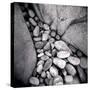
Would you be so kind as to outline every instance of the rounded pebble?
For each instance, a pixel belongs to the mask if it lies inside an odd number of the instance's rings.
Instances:
[[[40,59],[45,61],[49,59],[50,58],[46,55],[44,55],[41,57],[42,58]]]
[[[51,66],[49,72],[50,70],[51,75],[54,77],[58,76],[58,72],[57,68],[56,68],[53,66]]]
[[[53,63],[59,67],[61,69],[65,68],[66,64],[67,63],[63,60],[59,58],[54,58],[53,61]]]
[[[81,57],[80,60],[80,66],[84,69],[86,69],[88,66],[87,62],[88,64],[87,59],[86,57]]]
[[[33,18],[35,15],[35,14],[30,8],[28,12],[29,14],[29,16]]]
[[[70,56],[69,58],[68,56],[68,60],[71,64],[75,65],[79,65],[80,63],[80,59],[76,57]]]
[[[36,48],[39,49],[43,48],[44,44],[43,42],[39,41],[40,42],[36,42],[35,45]]]
[[[43,65],[41,64],[40,63],[37,67],[37,71],[40,75],[43,69]]]
[[[73,81],[73,76],[69,75],[66,75],[65,78],[65,83],[67,84],[71,84]]]
[[[76,72],[76,69],[74,68],[75,67],[70,64],[66,64],[66,69],[67,73],[73,76],[75,76]]]
[[[38,86],[36,85],[39,85],[39,79],[36,77],[30,77],[29,82],[30,84]]]
[[[63,58],[68,58],[70,56],[70,52],[68,51],[60,51],[57,53],[57,57],[60,58],[65,59]]]

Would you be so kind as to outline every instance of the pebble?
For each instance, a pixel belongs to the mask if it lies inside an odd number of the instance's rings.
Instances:
[[[88,66],[87,62],[88,64],[87,59],[86,57],[81,57],[80,60],[80,66],[84,69],[86,69]]]
[[[81,51],[79,50],[77,50],[77,55],[78,57],[82,57],[83,55]]]
[[[35,45],[36,48],[39,49],[43,48],[44,44],[43,42],[39,41],[40,42],[36,42]]]
[[[64,69],[63,68],[62,73],[65,77],[67,75],[67,71]]]
[[[51,79],[52,78],[51,75],[49,71],[47,71],[46,74],[48,79]]]
[[[43,65],[41,64],[37,66],[37,71],[40,75],[43,69]]]
[[[39,85],[39,79],[36,77],[30,77],[29,82],[30,84],[38,86],[36,85]]]
[[[65,42],[61,40],[57,41],[56,40],[55,45],[56,49],[59,50],[71,51]]]
[[[73,77],[73,81],[72,84],[80,84],[80,81],[77,75]]]
[[[43,49],[37,49],[37,53],[43,53]]]
[[[34,41],[41,41],[41,37],[34,37],[34,39],[33,37]]]
[[[39,26],[36,26],[34,30],[33,31],[33,35],[35,36],[39,36],[39,31],[40,33]]]
[[[42,58],[40,59],[45,61],[49,59],[50,58],[46,55],[44,55],[41,57]]]
[[[53,63],[61,69],[64,69],[66,65],[66,62],[63,60],[59,58],[53,58]]]
[[[40,53],[40,55],[39,53],[37,57],[40,57],[44,55],[44,53]]]
[[[46,71],[51,67],[52,63],[52,59],[48,59],[45,63],[43,69],[45,71]]]
[[[52,50],[52,55],[53,57],[57,55],[57,50],[55,49]]]
[[[59,85],[63,84],[63,78],[59,75],[55,77],[53,81],[54,86],[55,85],[58,85],[61,84]]]
[[[45,51],[45,54],[50,57],[52,56],[50,52],[49,51]]]
[[[77,66],[77,71],[79,75],[80,81],[83,83],[87,82],[86,81],[86,75],[83,69],[79,66]]]
[[[73,76],[71,75],[66,75],[64,79],[65,79],[65,83],[68,84],[72,84],[73,80]]]
[[[49,37],[49,34],[47,33],[43,33],[42,37],[42,41],[47,41]]]
[[[54,43],[55,41],[55,39],[54,38],[50,38],[49,41],[49,43]]]
[[[55,40],[60,40],[60,36],[58,35],[57,34],[55,38],[57,39]]]
[[[70,64],[66,64],[65,70],[66,68],[67,73],[73,76],[77,75],[76,74],[76,69],[74,68],[75,67]]]
[[[65,59],[63,58],[68,58],[70,56],[70,52],[68,51],[60,51],[57,53],[57,57],[60,58]]]
[[[36,21],[40,20],[39,19],[36,15],[35,20]]]
[[[43,66],[44,62],[45,61],[41,60],[37,62],[37,66],[42,64]]]
[[[44,24],[43,27],[45,30],[49,30],[49,25],[48,24]]]
[[[50,44],[51,43],[47,42],[43,49],[45,50],[49,50],[50,48]]]
[[[56,68],[53,66],[51,66],[49,70],[51,75],[54,77],[58,76],[58,72],[57,68]]]
[[[79,65],[80,63],[80,59],[76,57],[72,56],[68,57],[68,61],[72,64],[75,65]]]
[[[44,71],[41,73],[41,77],[44,78],[46,77],[46,72]]]
[[[27,27],[30,27],[30,23],[27,21],[26,23]]]
[[[51,49],[55,49],[53,48],[55,47],[53,43],[51,43]]]
[[[37,24],[34,19],[30,18],[29,19],[30,23],[34,26],[38,25]]]
[[[52,30],[50,34],[52,36],[50,37],[55,37],[56,35],[56,31]]]
[[[70,45],[69,46],[69,47],[73,53],[76,53],[77,50],[74,46]]]
[[[28,12],[30,17],[32,18],[36,15],[35,14],[30,8]]]

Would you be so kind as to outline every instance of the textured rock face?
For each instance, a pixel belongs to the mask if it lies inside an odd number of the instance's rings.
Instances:
[[[15,12],[13,13],[15,13],[14,20],[14,70],[15,78],[20,81],[24,83],[26,85],[28,81],[29,76],[31,75],[33,70],[35,66],[36,60],[36,55],[32,40],[29,32],[24,22],[24,20],[22,16],[22,14],[18,5],[15,4],[14,8]]]
[[[87,23],[78,23],[74,25],[70,26],[70,24],[72,21],[77,19],[77,20],[86,15],[87,15],[87,9],[86,7],[72,6],[67,6],[61,5],[63,6],[55,5],[48,5],[42,4],[42,5],[40,4],[39,6],[41,14],[45,22],[51,24],[51,26],[53,25],[55,29],[57,29],[58,34],[64,37],[61,38],[63,39],[67,42],[73,45],[77,48],[81,50],[81,52],[82,50],[84,54],[87,55]]]

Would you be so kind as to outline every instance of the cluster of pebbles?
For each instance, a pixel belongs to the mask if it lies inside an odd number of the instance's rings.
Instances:
[[[44,86],[55,85],[72,84],[86,83],[87,81],[87,56],[85,56],[82,52],[66,42],[62,40],[60,35],[58,34],[56,29],[55,29],[53,24],[49,25],[39,20],[39,19],[34,12],[34,11],[29,8],[28,5],[25,5],[23,8],[21,5],[21,9],[23,13],[24,19],[25,17],[26,24],[31,34],[35,48],[37,56],[37,61],[36,66],[32,74],[32,76],[30,76],[29,81],[30,86]]]

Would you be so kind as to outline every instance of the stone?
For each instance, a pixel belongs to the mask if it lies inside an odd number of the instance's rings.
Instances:
[[[52,30],[50,34],[51,37],[55,37],[56,35],[56,31]]]
[[[82,57],[83,55],[83,53],[79,50],[77,50],[77,55],[78,57]]]
[[[49,79],[53,78],[52,77],[49,71],[47,71],[46,74],[47,74],[47,78]]]
[[[84,69],[88,68],[88,61],[86,57],[81,57],[80,60],[80,66]]]
[[[53,63],[61,69],[64,69],[66,65],[66,62],[63,60],[59,58],[53,58]]]
[[[43,49],[45,50],[49,50],[50,48],[50,44],[51,43],[47,42]]]
[[[34,37],[33,40],[37,42],[37,41],[41,41],[41,37]]]
[[[39,26],[36,26],[33,31],[33,35],[35,36],[39,36],[39,31],[40,33],[39,28]]]
[[[43,69],[43,65],[41,64],[40,63],[37,67],[37,71],[40,75]]]
[[[30,17],[32,18],[36,15],[35,14],[30,8],[28,11]]]
[[[63,78],[59,75],[55,77],[53,81],[54,86],[55,85],[59,85],[63,84]],[[60,82],[60,83],[59,84],[59,82]]]
[[[64,79],[65,79],[65,83],[68,84],[72,84],[73,80],[73,76],[71,75],[66,75]]]
[[[77,70],[80,80],[82,83],[86,83],[87,82],[86,77],[86,75],[83,69],[79,66],[77,66]]]
[[[39,84],[39,79],[36,77],[30,77],[29,82],[30,84],[38,86]]]
[[[76,74],[76,70],[75,67],[70,64],[66,64],[65,70],[66,68],[67,73],[73,76],[77,75]]]
[[[61,40],[55,42],[55,46],[57,50],[62,50],[71,51],[65,42]]]
[[[43,27],[45,30],[49,30],[49,25],[48,24],[44,24]]]
[[[44,44],[44,43],[40,41],[35,43],[35,48],[39,49],[43,48]]]
[[[40,57],[44,55],[44,53],[40,53],[36,56],[39,57]]]
[[[58,76],[58,72],[57,68],[56,68],[53,66],[51,66],[49,70],[51,75],[54,77]]]
[[[44,71],[41,73],[41,77],[44,78],[46,77],[46,72]]]
[[[46,71],[51,67],[52,63],[52,59],[48,59],[45,63],[43,69],[45,71]]]
[[[80,63],[80,59],[77,57],[71,56],[67,58],[69,59],[68,60],[71,64],[75,65],[79,65]]]
[[[57,57],[60,58],[65,59],[63,58],[68,58],[70,56],[70,52],[68,51],[61,51],[57,52]]]
[[[49,33],[45,32],[44,32],[42,36],[42,41],[47,41],[49,37]]]
[[[31,18],[29,18],[29,22],[34,26],[38,25],[37,24],[35,20]]]
[[[46,55],[44,55],[41,57],[42,58],[40,59],[45,61],[49,59],[50,58]]]
[[[45,54],[50,57],[52,56],[50,52],[49,51],[45,51]]]
[[[42,64],[43,66],[44,62],[45,61],[41,60],[37,62],[37,66]]]

